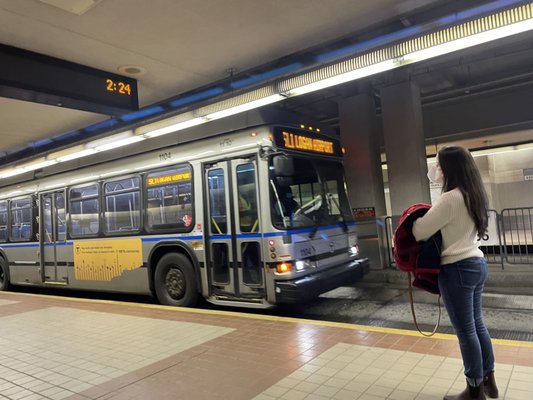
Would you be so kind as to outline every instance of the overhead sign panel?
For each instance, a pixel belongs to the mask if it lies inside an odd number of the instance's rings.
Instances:
[[[88,111],[115,116],[138,110],[138,103],[137,80],[119,75],[10,46],[0,44],[0,96],[22,100]]]

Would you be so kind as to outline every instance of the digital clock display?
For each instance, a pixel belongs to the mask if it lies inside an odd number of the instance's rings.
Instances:
[[[116,116],[138,110],[138,103],[137,80],[128,77],[104,71],[10,46],[0,44],[0,96],[81,110]]]
[[[131,96],[132,92],[131,85],[131,83],[127,83],[120,81],[116,81],[112,79],[106,79],[106,89],[111,92],[113,92],[124,95]]]

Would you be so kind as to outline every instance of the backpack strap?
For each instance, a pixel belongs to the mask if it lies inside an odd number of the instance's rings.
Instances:
[[[413,292],[413,288],[411,279],[413,278],[411,272],[408,272],[408,292],[410,305],[413,318],[414,324],[419,332],[424,336],[429,337],[433,336],[436,332],[440,324],[441,316],[441,296],[439,293],[438,301],[439,311],[437,323],[431,333],[426,333],[421,330],[419,326],[417,321],[416,316],[414,305]]]

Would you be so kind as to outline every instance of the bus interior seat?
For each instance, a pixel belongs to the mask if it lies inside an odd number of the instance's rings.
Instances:
[[[31,226],[28,224],[23,224],[20,230],[20,235],[21,239],[30,239],[31,235]]]

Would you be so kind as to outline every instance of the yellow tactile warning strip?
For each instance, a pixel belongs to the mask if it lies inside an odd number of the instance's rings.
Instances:
[[[64,297],[50,296],[52,298],[63,298],[71,301],[88,302],[106,304],[119,304],[142,308],[155,309],[161,309],[171,311],[215,315],[221,315],[262,320],[298,323],[304,323],[313,325],[335,327],[354,330],[362,330],[366,331],[417,337],[423,336],[419,332],[410,330],[384,327],[379,327],[337,322],[312,320],[288,317],[284,317],[229,311],[197,309],[193,308],[174,307],[152,304],[147,304],[123,302],[110,300],[88,299]],[[533,348],[533,342],[515,340],[497,339],[493,339],[493,343],[508,346]],[[430,337],[434,339],[452,340],[456,340],[456,336],[451,334],[437,333]],[[37,295],[26,293],[17,293],[17,295],[48,297],[48,295]]]
[[[7,358],[0,352],[0,400],[45,400],[54,399],[83,400],[167,400],[244,400],[301,399],[420,400],[439,399],[448,391],[461,390],[464,383],[461,370],[460,352],[454,335],[438,335],[429,339],[409,331],[222,311],[183,309],[164,306],[3,292],[0,299],[11,303],[0,306],[0,327],[9,326],[7,334],[0,334],[2,349],[25,349],[21,352],[8,353]],[[495,344],[498,383],[501,387],[501,398],[507,400],[530,400],[533,390],[528,386],[533,380],[533,348],[526,342],[503,341]],[[192,340],[203,335],[205,328],[217,333],[195,344]],[[42,354],[57,364],[43,367]],[[88,368],[98,368],[85,374],[80,373],[78,364]],[[164,341],[157,341],[160,331],[168,335]],[[32,386],[39,379],[44,386]],[[88,353],[97,353],[95,361]],[[146,345],[152,350],[142,351]]]

